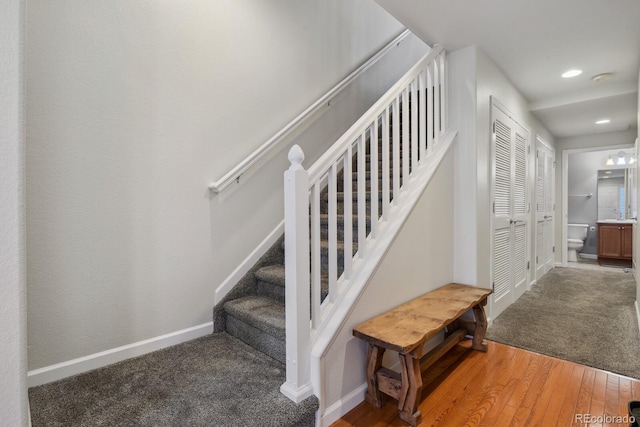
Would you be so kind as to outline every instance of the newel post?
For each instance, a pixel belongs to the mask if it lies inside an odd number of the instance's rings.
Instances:
[[[310,273],[309,212],[309,181],[308,172],[301,166],[305,154],[297,144],[290,149],[288,156],[291,165],[284,175],[285,229],[285,294],[286,336],[286,381],[280,388],[281,392],[297,403],[303,400],[312,394],[310,379]]]

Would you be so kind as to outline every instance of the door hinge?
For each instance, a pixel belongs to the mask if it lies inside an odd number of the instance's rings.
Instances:
[[[531,152],[531,147],[532,146],[528,145],[527,150],[527,154],[530,154]]]
[[[492,131],[494,135],[496,132],[496,122],[494,121],[492,125]]]
[[[496,292],[495,291],[495,282],[493,282],[492,285],[492,291]]]
[[[536,256],[536,264],[540,263],[539,262],[539,258],[540,257]]]
[[[529,213],[531,210],[531,202],[528,202],[527,207],[527,212]]]
[[[552,252],[555,253],[555,246],[552,247]]]
[[[492,205],[493,206],[492,208],[494,215],[496,210],[496,208],[495,210],[496,206],[496,202],[494,201]]]
[[[531,269],[530,268],[530,261],[527,261],[527,270]]]

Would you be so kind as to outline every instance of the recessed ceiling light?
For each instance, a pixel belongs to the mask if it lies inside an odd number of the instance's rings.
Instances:
[[[569,70],[562,74],[563,79],[564,78],[568,78],[575,77],[581,74],[582,72],[582,70],[574,69],[570,70]]]
[[[596,120],[595,124],[599,124],[598,125],[610,123],[610,119],[602,119],[597,121]]]

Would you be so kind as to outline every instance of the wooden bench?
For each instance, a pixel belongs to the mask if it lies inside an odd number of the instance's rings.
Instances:
[[[399,417],[415,427],[421,421],[421,415],[418,407],[422,389],[422,373],[449,350],[464,339],[466,335],[473,335],[472,348],[486,352],[488,347],[484,341],[487,325],[484,307],[492,290],[471,286],[452,283],[430,292],[354,327],[353,335],[366,341],[369,345],[367,359],[366,371],[368,388],[366,398],[369,403],[379,408],[383,406],[383,393],[398,400]],[[382,359],[386,349],[397,351],[399,354],[401,373],[382,367]],[[424,343],[445,329],[445,341],[424,355]],[[473,310],[475,322],[460,317],[469,310]]]

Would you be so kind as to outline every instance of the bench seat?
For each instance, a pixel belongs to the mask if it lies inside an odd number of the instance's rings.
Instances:
[[[367,378],[368,388],[366,400],[378,408],[383,405],[383,394],[398,399],[400,418],[415,426],[420,422],[421,414],[417,409],[422,388],[422,373],[450,349],[464,339],[466,335],[473,335],[472,349],[488,351],[484,340],[487,324],[484,307],[492,290],[460,284],[452,283],[425,294],[356,326],[353,330],[353,335],[367,342],[369,346],[367,360]],[[381,366],[384,350],[392,350],[399,353],[401,372],[397,373]],[[435,336],[445,329],[445,341],[424,355],[424,346],[427,340]],[[475,321],[469,321],[460,317],[469,310],[473,310]]]

